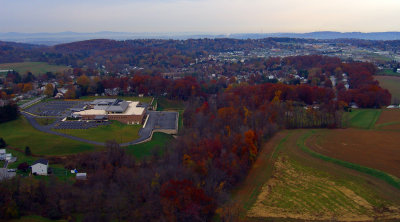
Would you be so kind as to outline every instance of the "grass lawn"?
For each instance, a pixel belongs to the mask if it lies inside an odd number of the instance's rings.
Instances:
[[[392,103],[395,102],[399,102],[400,100],[400,76],[375,76],[375,79],[378,80],[381,87],[387,89],[392,95]]]
[[[158,111],[173,110],[184,110],[185,106],[184,102],[182,101],[171,100],[164,98],[158,98],[157,101],[157,109]]]
[[[142,125],[129,125],[121,123],[117,121],[112,121],[112,124],[98,127],[97,128],[83,129],[73,129],[53,130],[63,133],[82,138],[94,141],[101,142],[105,142],[110,140],[114,140],[119,143],[123,143],[132,141],[139,138],[138,132],[142,127]]]
[[[66,70],[70,69],[69,67],[65,66],[51,65],[47,63],[41,62],[22,62],[20,63],[8,63],[0,64],[0,69],[8,69],[8,70],[12,69],[18,72],[22,75],[27,73],[29,71],[33,73],[35,75],[44,74],[47,72],[52,72],[54,73],[63,72]]]
[[[38,157],[26,156],[25,153],[20,152],[15,150],[9,149],[7,149],[7,153],[11,153],[14,157],[17,157],[17,161],[8,165],[8,168],[17,168],[19,164],[23,163],[24,162],[28,163],[30,165],[38,159],[39,159]]]
[[[17,103],[19,106],[24,104],[37,98],[38,97],[34,97],[27,99],[19,100]]]
[[[172,136],[168,134],[156,132],[157,133],[154,133],[151,141],[144,143],[131,146],[127,147],[126,150],[127,153],[133,155],[138,159],[143,159],[143,158],[151,155],[154,148],[158,146],[161,147],[166,144],[172,140],[173,140],[173,136]]]
[[[354,109],[350,112],[345,113],[345,119],[347,119],[348,120],[346,124],[349,127],[364,129],[372,129],[374,126],[376,121],[378,120],[382,110],[378,109]]]
[[[51,124],[55,122],[57,120],[54,118],[36,118],[36,121],[41,125],[46,126]]]
[[[58,136],[41,132],[33,128],[24,117],[21,117],[16,120],[0,124],[0,135],[6,142],[9,146],[24,150],[26,146],[29,146],[33,154],[42,155],[65,155],[78,153],[87,151],[91,151],[96,150],[94,146],[89,144],[83,143]]]
[[[395,72],[394,73],[392,69],[382,69],[384,70],[380,70],[377,74],[377,75],[390,76],[400,76],[400,73]]]
[[[152,101],[153,97],[143,97],[125,96],[83,96],[78,99],[80,100],[87,101],[91,101],[97,99],[110,99],[117,98],[122,99],[128,101],[139,101],[144,103],[148,103],[148,104]]]

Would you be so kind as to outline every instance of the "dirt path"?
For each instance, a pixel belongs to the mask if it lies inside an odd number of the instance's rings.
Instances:
[[[250,170],[248,174],[242,185],[239,185],[240,189],[235,192],[233,202],[237,204],[245,211],[242,212],[243,216],[246,212],[256,200],[257,196],[261,191],[263,184],[269,179],[272,174],[272,165],[273,161],[271,159],[272,152],[276,149],[279,144],[289,133],[289,131],[282,131],[278,133],[265,144],[263,146],[256,161],[253,166]]]

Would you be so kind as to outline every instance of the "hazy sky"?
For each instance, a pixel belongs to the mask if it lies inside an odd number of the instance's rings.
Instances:
[[[387,31],[400,31],[400,0],[0,0],[0,32],[55,32],[68,31],[85,32],[108,31],[135,32],[204,32],[223,33],[298,32],[323,31],[360,31],[364,32]]]

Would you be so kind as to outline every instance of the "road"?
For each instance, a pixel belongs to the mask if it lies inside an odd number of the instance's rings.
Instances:
[[[40,97],[30,101],[19,106],[22,110],[23,109],[42,100],[43,99],[47,97],[43,95],[44,96],[40,96]]]

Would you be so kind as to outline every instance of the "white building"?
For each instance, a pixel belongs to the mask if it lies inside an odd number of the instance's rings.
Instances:
[[[87,178],[87,173],[76,173],[76,179],[79,180],[86,180]]]
[[[48,173],[48,166],[49,168],[48,160],[43,159],[39,159],[41,160],[38,160],[31,165],[32,174],[43,175],[47,175]]]
[[[6,149],[0,149],[0,160],[5,160],[6,158]]]
[[[6,162],[7,161],[11,161],[12,158],[12,154],[11,153],[7,153],[5,157]]]

